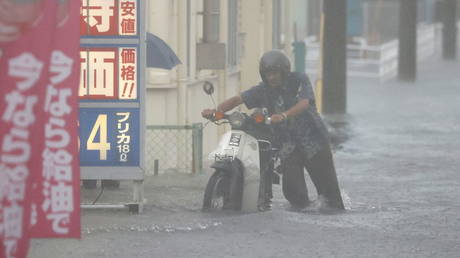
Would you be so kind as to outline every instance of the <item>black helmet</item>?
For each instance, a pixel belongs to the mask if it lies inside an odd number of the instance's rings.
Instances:
[[[261,77],[264,82],[266,82],[265,77],[265,73],[269,71],[277,71],[281,72],[284,80],[288,77],[290,70],[290,62],[286,55],[282,52],[278,50],[272,50],[265,53],[260,60],[259,66],[259,70]]]

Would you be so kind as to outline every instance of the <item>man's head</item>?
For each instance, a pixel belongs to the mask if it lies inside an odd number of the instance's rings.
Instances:
[[[282,52],[277,50],[272,50],[265,53],[262,57],[260,61],[259,67],[259,71],[262,79],[269,87],[277,88],[282,86],[284,82],[287,78],[290,72],[290,62],[286,55]]]

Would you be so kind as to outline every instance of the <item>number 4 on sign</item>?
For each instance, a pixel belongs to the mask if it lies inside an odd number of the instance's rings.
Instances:
[[[110,150],[110,143],[107,142],[107,115],[105,114],[100,114],[97,119],[92,129],[88,139],[87,142],[87,149],[90,150],[99,150],[100,160],[107,160],[107,151]],[[99,142],[95,142],[95,139],[98,132],[99,132]]]

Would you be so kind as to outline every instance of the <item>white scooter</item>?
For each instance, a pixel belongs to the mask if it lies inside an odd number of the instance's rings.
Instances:
[[[223,135],[217,148],[209,156],[214,162],[211,166],[214,170],[214,172],[208,181],[204,194],[203,207],[203,211],[209,211],[226,209],[247,212],[254,212],[269,209],[271,196],[271,186],[272,182],[279,183],[279,175],[275,171],[274,166],[276,159],[276,149],[272,148],[272,144],[270,140],[272,133],[270,125],[270,119],[265,112],[256,112],[250,116],[242,112],[236,111],[228,115],[220,112],[216,112],[212,121],[219,125],[226,123],[231,124],[231,130],[227,132]],[[205,83],[204,90],[208,95],[212,95],[214,89],[212,83]]]

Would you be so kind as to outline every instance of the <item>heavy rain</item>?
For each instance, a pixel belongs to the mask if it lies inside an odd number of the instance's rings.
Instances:
[[[80,39],[82,62],[79,93],[80,107],[80,172],[81,239],[56,238],[31,239],[28,257],[33,258],[124,257],[458,257],[460,252],[460,65],[458,53],[458,0],[226,0],[86,0],[80,8]],[[312,180],[308,165],[304,172],[309,202],[300,208],[287,200],[283,179],[289,171],[282,163],[282,150],[270,149],[273,157],[263,160],[264,143],[275,146],[274,141],[258,139],[252,144],[252,131],[244,127],[253,116],[246,92],[261,81],[265,88],[272,85],[262,67],[262,56],[273,49],[284,54],[290,62],[289,72],[305,73],[309,79],[314,101],[310,98],[325,125],[344,209],[324,208],[325,204],[333,202],[316,188],[331,185],[334,178]],[[137,57],[133,87],[121,69],[104,73],[113,74],[114,96],[106,89],[84,88],[82,80],[92,84],[90,57],[112,49],[116,51],[135,50]],[[116,22],[119,14],[129,12],[117,3],[133,3],[136,31],[126,32]],[[287,108],[281,112],[264,111],[264,124],[276,131],[275,116],[290,121],[299,114]],[[274,183],[270,200],[262,166],[280,173],[280,183]],[[213,119],[205,119],[204,110],[212,110]],[[212,179],[220,170],[224,172],[212,185]],[[109,11],[91,12],[110,5]],[[239,168],[242,174],[241,179],[234,175]],[[113,64],[123,59],[122,54]]]

